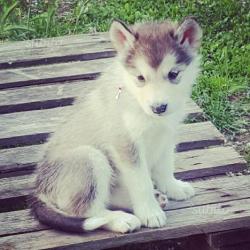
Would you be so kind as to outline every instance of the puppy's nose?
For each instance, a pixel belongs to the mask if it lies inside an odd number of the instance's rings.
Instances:
[[[156,106],[152,106],[152,111],[157,114],[159,114],[164,113],[167,109],[167,104],[161,104],[163,105]]]

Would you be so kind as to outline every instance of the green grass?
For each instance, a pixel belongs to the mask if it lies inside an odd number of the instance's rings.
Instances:
[[[129,23],[147,20],[162,20],[168,18],[179,20],[188,15],[194,15],[204,29],[204,37],[201,51],[203,55],[203,71],[193,92],[193,97],[204,110],[208,118],[222,131],[231,135],[237,133],[249,123],[250,101],[250,85],[249,81],[250,65],[250,45],[249,41],[250,31],[250,6],[249,1],[241,0],[206,0],[194,1],[190,0],[176,1],[170,0],[166,1],[162,0],[98,0],[46,1],[38,1],[38,4],[27,4],[25,0],[16,2],[0,0],[0,11],[7,14],[0,15],[5,17],[0,24],[0,39],[6,40],[22,40],[35,38],[48,37],[96,31],[107,31],[113,18],[119,18]]]

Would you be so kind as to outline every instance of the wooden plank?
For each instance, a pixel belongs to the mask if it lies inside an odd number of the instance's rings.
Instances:
[[[111,64],[114,58],[106,58],[104,59],[93,60],[87,61],[80,61],[64,63],[60,63],[51,65],[51,64],[35,67],[27,67],[14,69],[10,69],[2,70],[0,76],[0,90],[2,89],[35,85],[60,82],[61,81],[66,81],[80,79],[91,79],[96,78],[99,74],[101,72]]]
[[[207,180],[193,182],[193,186],[195,187],[197,194],[189,200],[180,202],[174,201],[170,201],[168,207],[165,211],[169,211],[179,209],[196,207],[208,204],[213,204],[248,198],[250,197],[249,188],[250,190],[250,176],[236,176],[234,177],[221,177],[213,179],[205,179]],[[42,228],[46,228],[35,222],[33,218],[30,214],[30,210],[28,208],[27,210],[13,211],[0,214],[0,226],[1,230],[0,235],[11,234],[36,230],[40,230]],[[24,224],[26,219],[30,222],[30,225],[16,227],[13,225],[22,225],[17,220],[21,220]],[[208,213],[212,211],[201,211],[200,212]],[[232,188],[232,183],[236,184]],[[23,191],[22,196],[26,195]],[[20,178],[20,184],[23,179]]]
[[[176,239],[178,240],[164,240],[147,242],[136,244],[138,243],[127,244],[118,248],[117,247],[113,248],[109,248],[105,250],[214,250],[209,247],[203,235],[196,235],[194,236],[187,237],[181,238]]]
[[[77,81],[48,85],[21,87],[23,88],[4,90],[0,91],[0,114],[33,110],[52,108],[64,106],[71,105],[74,99],[82,90],[85,84],[94,84],[96,80],[87,80],[85,81],[81,80]],[[193,117],[196,116],[201,115],[201,110],[196,103],[195,104],[191,99],[186,107],[186,113],[189,113],[189,116]]]
[[[232,147],[216,147],[204,149],[188,151],[182,152],[177,154],[176,164],[177,168],[176,172],[176,176],[181,178],[188,179],[203,177],[222,174],[228,172],[238,172],[243,170],[246,166],[246,162],[243,157],[238,154]],[[29,171],[27,172],[33,171],[35,164],[42,159],[43,155],[43,145],[33,145],[31,146],[26,146],[0,150],[0,173],[2,176],[9,173],[10,174],[17,175],[18,170],[22,172]]]
[[[0,200],[8,199],[13,198],[20,196],[25,196],[29,195],[32,190],[33,186],[34,186],[35,174],[30,174],[28,175],[24,175],[0,179]],[[180,158],[176,161],[182,162],[181,166],[185,166],[185,170],[182,175],[183,168],[177,170],[179,178],[184,179],[185,175],[187,171],[191,172],[194,165],[189,165],[190,163],[189,161],[185,162]],[[217,178],[214,182],[210,181],[207,188],[201,188],[205,190],[209,187],[212,187],[212,191],[218,190],[222,190],[226,184],[223,185],[219,183],[216,186]],[[248,195],[249,191],[248,192],[247,188],[250,184],[247,184],[245,180],[249,180],[250,179],[244,176],[241,178],[236,179],[238,180],[242,180],[242,182],[234,184],[233,187],[236,188],[238,184],[242,187],[242,183],[244,184],[245,189]],[[211,165],[207,164],[207,168],[210,168],[210,175],[216,175],[216,165],[211,164]],[[189,206],[193,204],[194,200],[191,200],[190,204],[188,200],[185,206]],[[222,191],[218,191],[219,194],[225,194],[226,190]],[[203,181],[200,185],[206,185],[207,182]],[[224,197],[226,198],[231,198],[232,194]],[[229,181],[227,177],[225,177],[225,182]],[[202,170],[201,168],[199,174],[201,177]],[[219,195],[219,201],[223,200]],[[224,170],[226,170],[226,165],[224,165]],[[210,153],[210,157],[214,156]],[[231,181],[228,185],[232,185]],[[212,182],[213,186],[209,186]],[[219,151],[220,153],[220,149],[216,149]],[[239,170],[235,166],[235,169]],[[205,168],[205,174],[207,172]],[[195,177],[190,174],[193,178]],[[177,158],[179,155],[177,153]],[[229,188],[231,186],[226,186]],[[243,159],[242,164],[243,166]],[[203,163],[206,164],[206,162]],[[218,186],[221,185],[221,187]]]
[[[250,199],[242,199],[222,203],[210,204],[196,207],[173,210],[167,212],[168,219],[168,223],[166,227],[158,229],[143,229],[137,232],[129,234],[120,234],[103,231],[88,233],[89,234],[75,235],[66,233],[58,232],[54,230],[45,230],[23,234],[19,234],[3,237],[0,238],[0,245],[2,248],[11,247],[15,249],[49,249],[53,248],[64,249],[101,249],[111,247],[118,247],[130,243],[151,242],[149,241],[159,240],[174,239],[187,236],[215,232],[223,230],[237,229],[250,226]]]
[[[224,174],[228,172],[240,172],[246,168],[246,162],[243,157],[236,152],[232,147],[227,147],[215,147],[202,150],[195,150],[183,152],[177,154],[176,165],[177,167],[176,176],[181,178],[190,179],[202,177],[206,177],[216,175]]]
[[[32,216],[31,215],[31,211],[28,209],[24,210],[22,210],[10,212],[0,213],[0,235],[6,235],[21,232],[31,232],[34,230],[39,230],[44,229],[49,227],[47,227],[42,225]],[[1,245],[0,248],[1,250]]]
[[[57,39],[43,40],[43,42],[30,41],[26,41],[25,45],[25,49],[21,50],[20,48],[21,44],[19,45],[12,45],[12,47],[19,47],[12,50],[10,44],[8,51],[3,46],[0,50],[0,69],[17,68],[15,67],[31,66],[43,64],[48,64],[61,62],[89,60],[100,58],[105,58],[109,57],[114,56],[114,50],[110,42],[107,38],[102,39],[101,37],[99,40],[98,36],[103,36],[98,34],[94,35],[89,34],[89,39],[84,41],[84,35],[81,43],[78,41],[75,43],[71,41],[75,38],[66,37],[56,40]],[[45,46],[41,45],[35,46],[39,43],[43,44],[44,42]]]
[[[250,245],[250,237],[249,239],[250,233],[250,228],[246,229],[225,231],[216,233],[214,233],[207,235],[207,241],[211,247],[218,248],[223,247],[221,246],[237,245],[241,243],[249,243]]]
[[[223,135],[219,132],[211,122],[207,121],[208,122],[201,122],[189,124],[183,124],[180,130],[178,138],[178,142],[177,151],[181,152],[194,149],[200,149],[206,147],[212,146],[219,145],[224,143],[224,139]]]
[[[180,152],[212,146],[219,145],[223,144],[224,140],[223,136],[222,136],[210,122],[201,122],[203,123],[184,124],[181,129],[178,141],[177,151]],[[36,127],[32,127],[32,121],[30,127],[18,126],[18,131],[16,130],[6,134],[11,137],[0,138],[0,148],[8,148],[20,146],[39,144],[44,143],[47,139],[51,131],[55,129],[56,125],[48,122],[50,121],[54,122],[55,121],[57,122],[56,118],[52,120],[52,118],[47,120],[48,125],[46,123],[39,127],[42,131],[36,131]],[[0,132],[1,136],[5,134]],[[10,127],[11,129],[14,127]]]
[[[28,170],[32,169],[33,171],[34,166],[38,161],[42,159],[43,153],[43,145],[31,145],[33,146],[29,146],[19,147],[13,148],[0,150],[0,172],[1,174],[6,173],[25,170],[29,169]]]
[[[57,100],[69,98],[73,98],[79,94],[79,91],[82,91],[83,85],[88,84],[95,84],[96,80],[85,80],[87,81],[80,80],[75,81],[65,82],[56,84],[36,86],[29,86],[16,89],[9,89],[0,91],[0,107],[3,112],[3,106],[8,106],[22,104],[27,104],[35,102],[45,102],[49,100]]]
[[[15,177],[5,178],[0,179],[0,200],[2,200],[18,197],[22,196],[26,196],[31,193],[34,187],[35,175],[33,174],[31,175],[24,175]],[[2,204],[5,202],[3,200]]]
[[[249,250],[250,248],[250,242],[246,242],[244,243],[239,243],[235,245],[225,246],[218,249],[219,250]]]
[[[71,107],[62,107],[58,108],[43,110],[38,110],[6,114],[1,115],[0,134],[0,148],[15,147],[18,145],[25,145],[38,144],[45,141],[49,133],[53,132],[57,126],[61,124],[66,116],[70,114],[71,110]],[[183,151],[191,149],[195,149],[213,145],[217,145],[223,143],[224,139],[217,129],[213,126],[211,122],[200,122],[202,123],[185,124],[181,126],[179,139],[180,143],[177,151]]]
[[[73,35],[63,36],[48,38],[40,38],[31,40],[19,41],[18,42],[12,41],[8,41],[0,44],[0,57],[4,56],[6,52],[15,52],[15,53],[17,57],[23,56],[18,54],[23,52],[24,48],[35,51],[36,49],[51,48],[53,45],[53,48],[61,48],[61,47],[66,45],[71,44],[71,46],[76,45],[87,43],[90,43],[94,41],[97,42],[105,42],[109,41],[109,34],[106,32],[100,32],[96,33],[89,33]]]
[[[0,128],[0,138],[4,138],[16,136],[22,136],[26,134],[48,133],[54,130],[72,111],[72,107],[59,107],[54,109],[46,110],[37,110],[26,112],[22,112],[10,114],[4,114],[0,116],[1,121]],[[191,112],[197,112],[199,108],[191,101],[186,105],[186,113]],[[200,123],[209,126],[208,123]],[[217,131],[216,135],[219,133]]]
[[[25,140],[25,136],[32,135],[37,135],[44,133],[43,140],[47,139],[48,133],[49,133],[54,131],[56,127],[62,123],[65,117],[70,114],[71,107],[62,107],[64,108],[59,108],[44,110],[39,110],[26,112],[22,112],[10,114],[1,115],[0,134],[0,141],[1,147],[8,146],[8,140],[10,143],[11,139],[9,138],[13,138],[17,137],[16,141],[12,139],[12,143],[16,143],[18,144]],[[37,140],[36,143],[38,143],[40,139]]]

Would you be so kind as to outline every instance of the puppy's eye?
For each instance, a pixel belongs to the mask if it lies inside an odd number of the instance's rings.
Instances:
[[[140,82],[144,82],[145,80],[145,79],[142,75],[138,75],[140,76],[137,76],[137,78]]]
[[[171,82],[172,81],[176,80],[179,74],[179,71],[170,71],[168,74],[168,78]]]

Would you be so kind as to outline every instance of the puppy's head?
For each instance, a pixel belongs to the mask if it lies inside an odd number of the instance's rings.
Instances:
[[[138,101],[141,106],[146,113],[153,116],[164,116],[176,112],[184,102],[191,92],[191,87],[199,71],[199,57],[197,52],[200,45],[202,34],[201,28],[193,18],[187,18],[179,24],[173,22],[167,21],[159,23],[144,23],[131,26],[126,26],[122,21],[114,21],[111,26],[110,33],[111,40],[117,52],[124,69],[125,82],[128,88]]]

